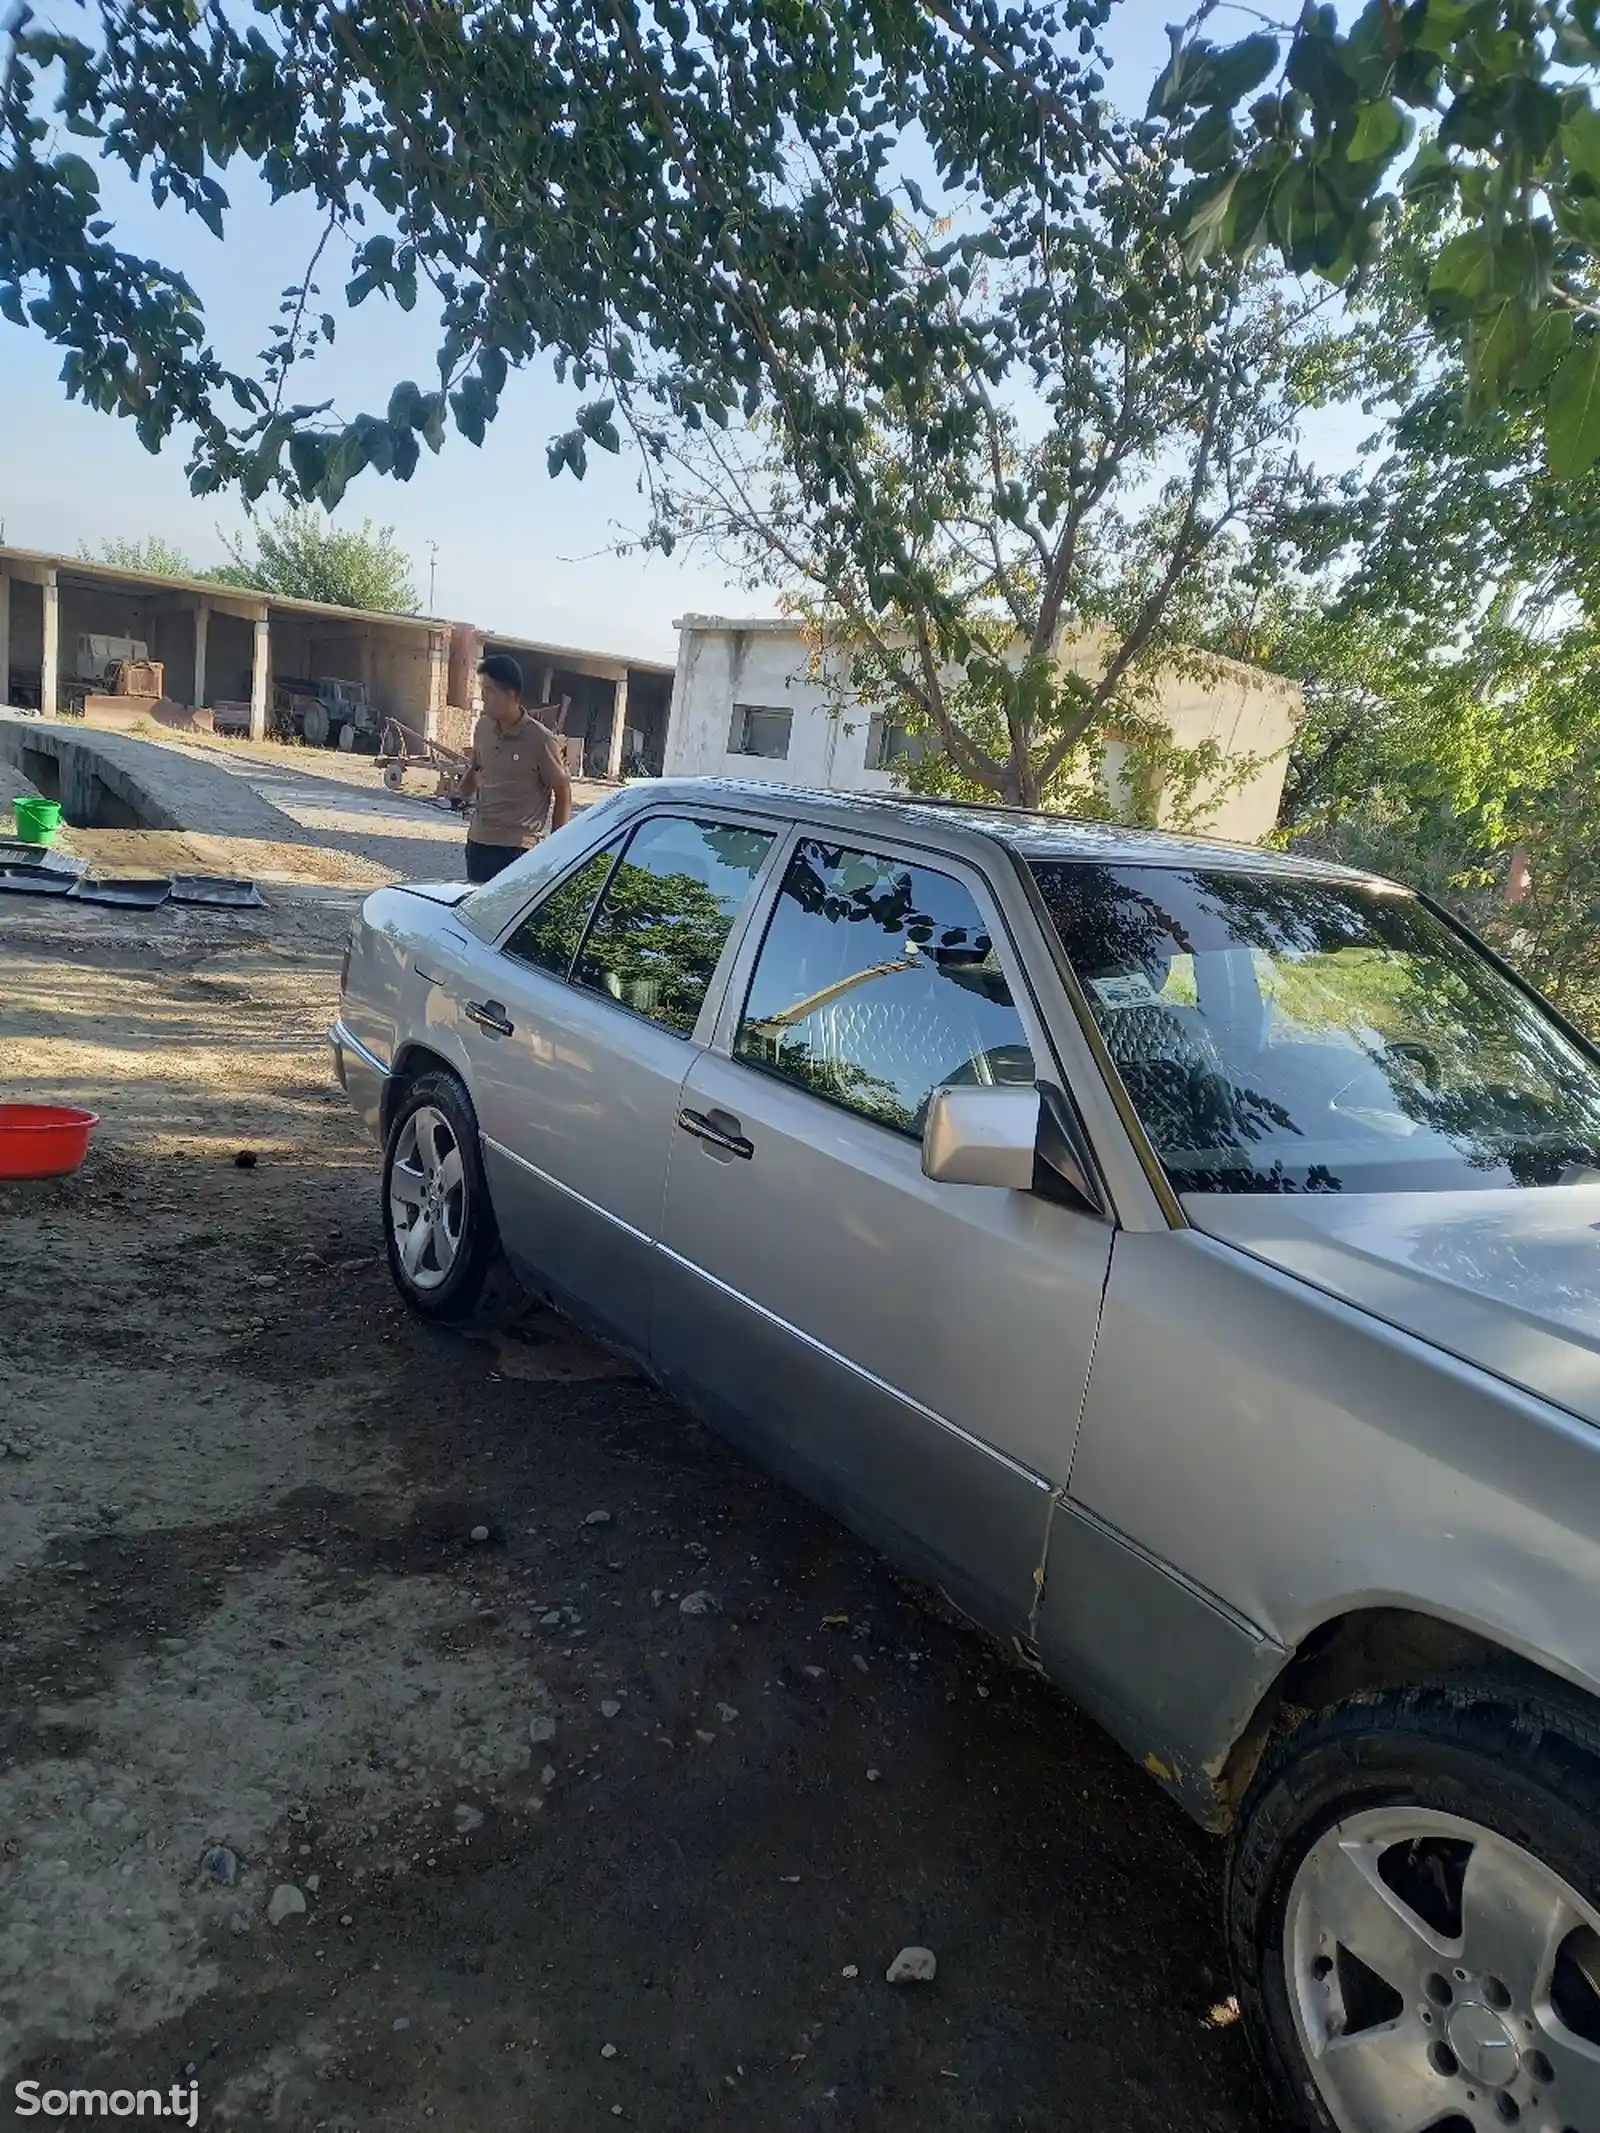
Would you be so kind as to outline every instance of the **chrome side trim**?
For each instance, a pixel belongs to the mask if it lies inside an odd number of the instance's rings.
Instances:
[[[351,1051],[374,1073],[385,1080],[391,1077],[392,1069],[381,1061],[356,1038],[341,1020],[336,1020],[328,1034],[328,1040],[334,1047]]]
[[[483,1133],[480,1137],[484,1147],[504,1157],[548,1188],[600,1218],[636,1242],[654,1247],[654,1240],[646,1233],[590,1200],[570,1186],[551,1176],[512,1149]]]
[[[540,1182],[715,1289],[878,1392],[888,1395],[903,1407],[973,1449],[983,1453],[1046,1495],[1052,1493],[1052,1482],[910,1396],[707,1271],[548,1174],[511,1149],[484,1134],[484,1145],[518,1166]]]
[[[1064,1491],[1057,1492],[1058,1509],[1116,1544],[1204,1604],[1257,1646],[1283,1650],[1267,1632],[1208,1588],[1200,1584]]]
[[[873,1389],[886,1394],[913,1413],[999,1463],[1047,1495],[1053,1487],[1048,1480],[915,1399],[754,1300],[693,1262],[660,1243],[655,1246],[660,1255],[714,1288]]]

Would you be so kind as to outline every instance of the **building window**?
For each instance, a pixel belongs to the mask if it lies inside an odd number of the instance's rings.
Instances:
[[[729,753],[773,760],[787,760],[789,751],[793,715],[791,709],[750,705],[736,705],[733,712],[729,741]]]
[[[927,751],[923,736],[910,734],[903,725],[885,718],[881,713],[873,713],[869,720],[865,764],[868,769],[888,771],[903,762],[908,765],[919,762]]]

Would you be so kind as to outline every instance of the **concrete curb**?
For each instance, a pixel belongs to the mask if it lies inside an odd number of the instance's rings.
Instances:
[[[229,771],[198,757],[181,756],[171,749],[130,736],[0,712],[0,755],[47,797],[60,799],[68,824],[85,828],[133,828],[199,832],[289,845],[303,840],[302,828]]]

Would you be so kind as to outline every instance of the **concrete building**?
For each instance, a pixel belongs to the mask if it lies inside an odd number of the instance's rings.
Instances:
[[[663,767],[666,774],[745,776],[846,791],[884,791],[895,784],[895,764],[916,742],[876,714],[831,711],[839,696],[817,666],[801,626],[789,620],[690,615],[679,621],[679,651]],[[1203,679],[1172,670],[1163,675],[1153,709],[1184,749],[1214,739],[1228,758],[1256,757],[1259,765],[1212,809],[1202,826],[1213,835],[1255,843],[1275,825],[1290,743],[1303,706],[1297,684],[1234,662],[1214,661]],[[1129,751],[1124,742],[1106,741],[1101,772],[1109,787],[1122,778]],[[1086,637],[1065,654],[1086,672],[1097,670],[1096,642]]]
[[[53,716],[64,707],[69,682],[100,681],[100,674],[79,673],[84,640],[133,640],[165,668],[165,695],[179,704],[202,708],[230,702],[247,705],[251,736],[264,736],[275,676],[334,676],[363,683],[377,711],[431,732],[445,703],[450,626],[430,618],[376,614],[222,586],[207,581],[148,575],[105,564],[0,546],[0,699]]]
[[[107,564],[0,546],[0,701],[55,716],[82,684],[103,687],[102,669],[118,644],[139,643],[163,666],[165,696],[182,707],[246,706],[252,738],[264,736],[276,682],[334,677],[363,684],[375,711],[450,745],[465,748],[479,703],[476,663],[488,651],[509,651],[522,665],[530,700],[570,703],[564,731],[582,747],[584,773],[617,779],[629,765],[662,772],[674,667],[669,662],[587,650],[425,617],[379,614],[220,586],[209,581],[149,575]]]

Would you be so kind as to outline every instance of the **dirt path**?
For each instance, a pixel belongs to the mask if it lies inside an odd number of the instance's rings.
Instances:
[[[165,740],[161,745],[190,753],[204,750],[206,759],[225,768],[295,823],[309,847],[339,854],[390,879],[462,879],[464,818],[431,797],[437,774],[420,770],[410,772],[401,794],[385,789],[380,768],[372,757],[342,751],[201,736]],[[580,809],[613,788],[581,780],[573,791]]]
[[[1220,1969],[1214,1852],[1087,1723],[908,1594],[858,1546],[538,1310],[514,1304],[469,1337],[426,1329],[397,1310],[382,1264],[372,1153],[330,1085],[324,1047],[345,912],[310,902],[188,930],[42,909],[0,946],[0,1080],[8,1093],[89,1097],[105,1119],[86,1170],[61,1186],[0,1188],[0,2090],[27,2076],[57,2087],[200,2085],[201,2122],[344,2133],[573,2133],[619,2123],[658,2132],[1264,2132]],[[936,1983],[893,1990],[882,1973],[904,1943],[938,1951]],[[277,1888],[305,1905],[268,1923]]]

